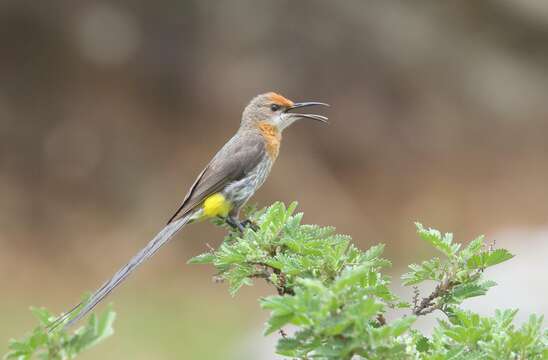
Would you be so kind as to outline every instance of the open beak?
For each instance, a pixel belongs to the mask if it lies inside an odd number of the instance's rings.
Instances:
[[[315,114],[310,114],[292,113],[288,113],[290,116],[302,118],[306,118],[318,121],[325,123],[328,123],[328,118],[324,116]],[[290,111],[294,109],[312,106],[324,106],[329,107],[330,105],[325,103],[319,102],[303,102],[299,103],[294,103],[293,106],[289,107],[286,111],[286,112]]]

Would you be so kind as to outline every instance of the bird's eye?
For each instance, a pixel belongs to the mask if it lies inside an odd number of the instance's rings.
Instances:
[[[270,107],[271,111],[275,112],[279,110],[281,106],[277,104],[272,104]]]

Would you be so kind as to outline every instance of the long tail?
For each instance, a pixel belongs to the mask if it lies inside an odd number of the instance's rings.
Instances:
[[[165,226],[152,240],[109,280],[102,285],[87,301],[82,302],[74,307],[69,311],[54,321],[48,328],[50,331],[56,328],[70,318],[64,327],[66,328],[74,324],[85,316],[114,289],[123,281],[140,265],[146,260],[154,255],[162,245],[166,243],[181,229],[191,220],[193,214],[189,214]]]

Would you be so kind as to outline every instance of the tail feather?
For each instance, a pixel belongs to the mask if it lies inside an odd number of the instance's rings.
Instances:
[[[123,281],[140,265],[146,260],[154,255],[162,245],[166,243],[181,229],[192,219],[190,214],[170,223],[161,230],[152,240],[109,280],[104,283],[87,301],[82,302],[60,317],[48,327],[51,331],[70,318],[64,327],[69,327],[84,317],[100,302]]]

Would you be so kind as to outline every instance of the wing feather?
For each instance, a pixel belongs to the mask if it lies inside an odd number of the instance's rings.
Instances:
[[[176,219],[186,215],[190,211],[194,210],[198,206],[209,196],[222,190],[225,186],[234,181],[240,180],[253,170],[266,155],[264,140],[260,134],[255,132],[248,132],[235,135],[215,156],[212,160],[199,175],[187,194],[181,205],[168,222],[169,223]]]

